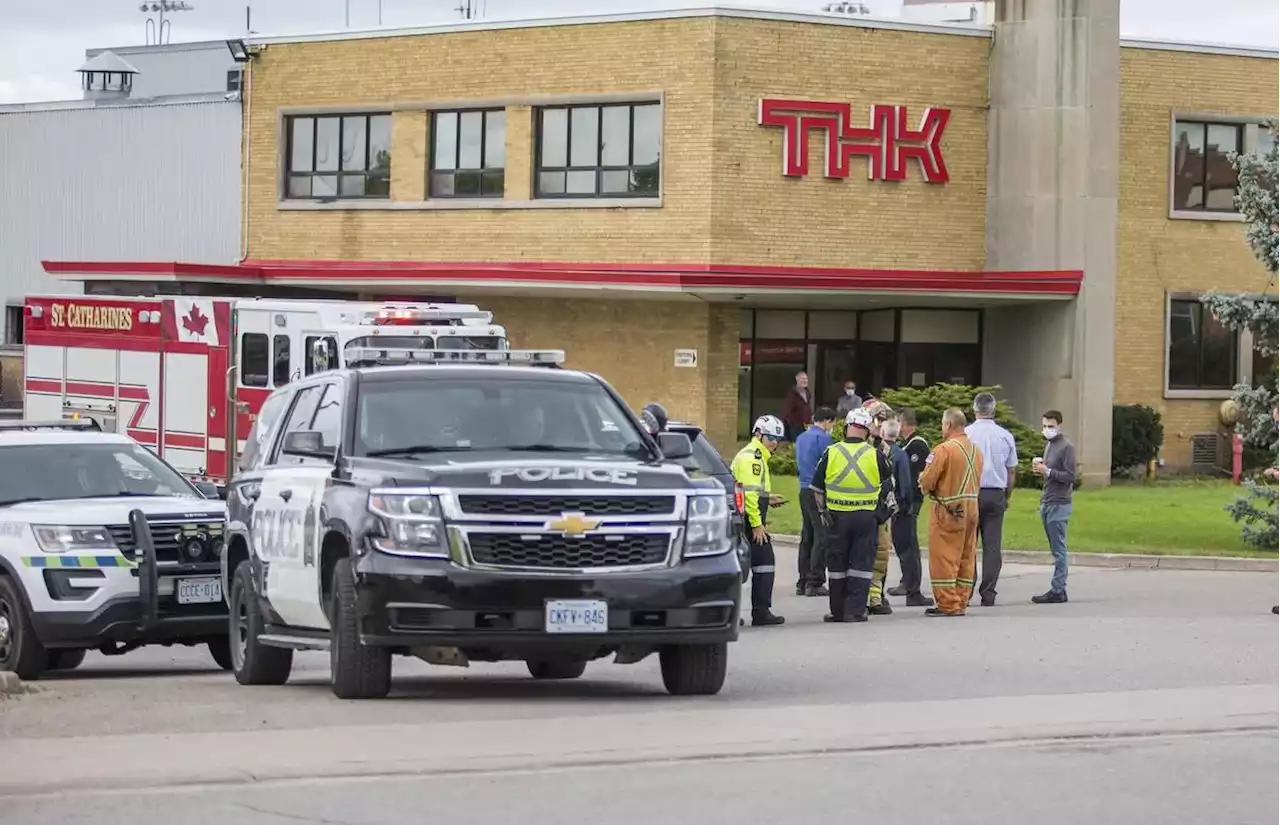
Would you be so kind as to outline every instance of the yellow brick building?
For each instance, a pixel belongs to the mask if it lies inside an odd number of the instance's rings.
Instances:
[[[516,345],[565,348],[571,366],[599,372],[634,405],[660,399],[676,417],[702,422],[722,449],[731,446],[750,417],[777,410],[798,369],[810,373],[819,402],[833,402],[850,377],[863,391],[944,381],[1000,383],[1028,420],[1048,406],[1065,410],[1090,478],[1108,476],[1111,403],[1150,403],[1166,416],[1166,461],[1189,465],[1194,437],[1217,433],[1216,406],[1254,367],[1247,341],[1220,335],[1192,298],[1208,288],[1275,292],[1245,244],[1226,149],[1252,150],[1266,135],[1256,124],[1276,109],[1278,61],[1272,52],[1120,40],[1117,0],[1081,0],[1088,37],[1062,37],[1078,20],[1042,16],[1048,4],[1001,3],[995,27],[930,26],[823,15],[717,9],[478,24],[248,41],[244,84],[244,275],[268,290],[280,285],[380,297],[432,296],[476,302],[493,311]]]

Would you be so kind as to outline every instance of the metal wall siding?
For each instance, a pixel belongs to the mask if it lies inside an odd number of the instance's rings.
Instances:
[[[44,274],[40,260],[165,260],[231,263],[238,257],[240,245],[240,156],[241,110],[238,100],[197,103],[0,113],[0,303],[20,303],[25,294],[36,292],[80,293],[79,285],[57,282]]]

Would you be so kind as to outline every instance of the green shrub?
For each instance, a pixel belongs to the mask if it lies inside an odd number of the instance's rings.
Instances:
[[[1112,448],[1111,475],[1129,475],[1134,469],[1144,467],[1158,456],[1163,441],[1164,433],[1161,414],[1147,405],[1113,405]]]
[[[973,400],[979,393],[988,392],[998,397],[995,420],[1014,436],[1018,454],[1018,470],[1017,483],[1019,487],[1038,488],[1042,486],[1042,480],[1031,472],[1031,458],[1043,455],[1045,441],[1039,430],[1017,418],[1012,407],[999,396],[1000,386],[969,386],[940,383],[926,388],[903,388],[887,390],[879,397],[896,411],[910,406],[916,413],[919,433],[934,447],[941,441],[941,415],[947,409],[953,407],[963,410],[971,423],[974,419]],[[1081,481],[1077,472],[1077,487]]]

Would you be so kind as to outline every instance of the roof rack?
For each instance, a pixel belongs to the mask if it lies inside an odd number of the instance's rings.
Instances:
[[[354,367],[384,366],[451,363],[543,366],[556,368],[563,364],[565,357],[564,350],[469,350],[360,347],[347,349],[345,353],[347,366]]]
[[[87,418],[68,419],[41,421],[22,420],[12,421],[0,421],[0,432],[23,431],[33,432],[38,431],[82,431],[101,432],[101,426],[95,419]]]

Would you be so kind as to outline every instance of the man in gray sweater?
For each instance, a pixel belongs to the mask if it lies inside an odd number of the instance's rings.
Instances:
[[[1047,442],[1043,457],[1033,458],[1033,472],[1045,478],[1039,511],[1054,560],[1054,568],[1050,588],[1046,593],[1032,597],[1033,602],[1039,604],[1067,603],[1068,550],[1066,544],[1067,525],[1072,511],[1073,492],[1077,468],[1075,447],[1062,433],[1063,414],[1056,410],[1049,410],[1042,415],[1042,432]]]

